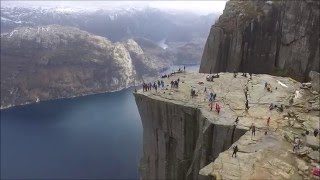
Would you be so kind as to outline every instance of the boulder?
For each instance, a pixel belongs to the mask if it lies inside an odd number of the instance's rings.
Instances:
[[[318,151],[312,151],[311,153],[307,154],[307,157],[319,163],[320,163],[320,152]]]
[[[302,156],[306,155],[306,154],[310,153],[311,149],[307,147],[303,147],[299,149],[296,151],[296,153],[297,155]]]
[[[288,142],[292,143],[294,140],[294,136],[291,134],[289,134],[285,132],[284,135],[284,137]]]
[[[306,144],[309,148],[310,147],[315,150],[319,149],[320,145],[320,142],[318,137],[316,137],[309,135],[310,136],[306,136]]]
[[[296,160],[298,169],[303,172],[304,171],[308,170],[309,167],[308,166],[305,161],[302,160],[298,158]]]

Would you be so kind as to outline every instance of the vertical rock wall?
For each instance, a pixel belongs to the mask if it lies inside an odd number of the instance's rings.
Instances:
[[[205,177],[199,177],[199,170],[217,157],[219,153],[229,148],[231,144],[240,138],[245,132],[244,130],[235,128],[231,126],[215,125],[206,120],[199,109],[189,106],[168,101],[162,101],[148,97],[142,94],[135,94],[136,103],[142,120],[143,128],[143,157],[140,164],[140,171],[142,179],[201,179]]]
[[[227,2],[224,11],[217,22],[212,27],[205,46],[200,67],[200,72],[205,73],[213,73],[225,71],[231,72],[236,71],[243,71],[257,73],[269,73],[279,75],[288,75],[298,80],[303,81],[307,79],[310,70],[319,71],[319,10],[320,2],[312,0],[291,1],[287,0],[279,1],[231,1]]]

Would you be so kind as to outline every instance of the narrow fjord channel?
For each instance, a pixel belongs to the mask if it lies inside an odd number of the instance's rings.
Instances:
[[[1,178],[8,179],[20,179],[50,178],[75,179],[79,178],[94,179],[113,179],[117,178],[126,179],[139,179],[138,165],[142,154],[142,134],[143,130],[138,110],[132,93],[135,88],[129,88],[120,91],[66,99],[53,100],[1,110]],[[199,65],[194,66],[187,66],[188,71],[198,71]],[[172,66],[166,73],[176,70],[179,66]]]

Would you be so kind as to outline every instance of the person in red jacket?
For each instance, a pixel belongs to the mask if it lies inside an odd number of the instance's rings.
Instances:
[[[209,104],[210,107],[210,111],[212,111],[213,106],[213,102],[211,100]]]
[[[320,167],[318,166],[319,167],[315,167],[312,172],[313,174],[314,175],[320,177]]]
[[[216,110],[218,113],[219,115],[220,110],[220,106],[217,102],[216,105]]]

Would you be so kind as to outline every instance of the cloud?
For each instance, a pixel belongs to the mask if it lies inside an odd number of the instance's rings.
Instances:
[[[80,8],[84,8],[107,9],[119,8],[138,7],[150,7],[162,9],[167,10],[184,10],[191,11],[202,14],[206,14],[214,12],[218,13],[222,13],[226,2],[227,1],[221,0],[217,1],[1,1],[1,6],[25,6],[50,8],[51,7],[57,7]]]

